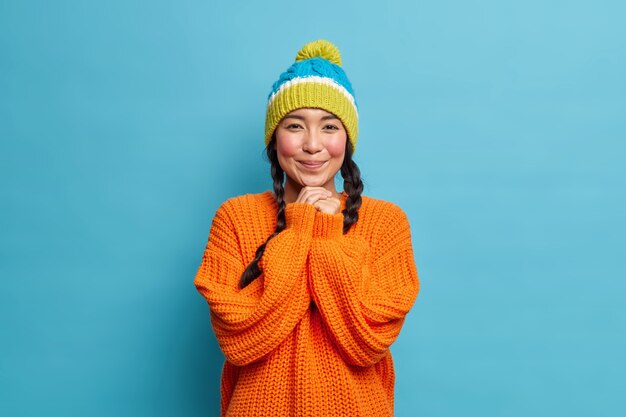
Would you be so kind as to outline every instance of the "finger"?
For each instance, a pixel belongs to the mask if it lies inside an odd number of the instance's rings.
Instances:
[[[298,196],[295,202],[306,202],[311,203],[315,201],[320,198],[326,198],[332,195],[329,191],[322,187],[303,187]]]
[[[315,203],[315,202],[323,200],[328,198],[327,194],[322,193],[318,192],[317,193],[313,193],[305,197],[304,202],[311,204]]]
[[[316,200],[317,199],[324,194],[318,190],[304,190],[299,194],[296,200],[296,202],[307,202],[311,203],[312,201],[311,199],[317,196]]]
[[[321,193],[327,195],[332,195],[332,193],[324,188],[322,187],[318,187],[304,186],[300,191],[299,195],[303,195],[303,199],[305,195],[310,195],[318,193]]]
[[[329,198],[327,199],[321,199],[317,201],[314,205],[318,210],[326,213],[335,214],[339,212],[340,206],[340,201],[335,198]]]

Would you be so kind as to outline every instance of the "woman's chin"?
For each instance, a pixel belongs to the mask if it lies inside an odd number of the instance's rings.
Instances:
[[[298,184],[302,187],[306,186],[313,187],[323,187],[328,181],[327,176],[323,175],[300,175],[294,178],[293,177],[293,182]]]
[[[303,179],[301,183],[302,186],[321,187],[324,185],[324,182],[318,179]]]

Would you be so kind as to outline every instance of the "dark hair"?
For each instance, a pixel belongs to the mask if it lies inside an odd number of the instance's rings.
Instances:
[[[268,242],[274,237],[284,230],[286,225],[285,215],[284,184],[284,172],[279,163],[277,153],[274,147],[276,139],[275,133],[266,148],[266,153],[271,165],[271,173],[273,180],[273,184],[274,192],[278,206],[276,230],[268,237],[266,241],[257,248],[255,257],[250,263],[244,271],[240,279],[239,287],[244,288],[255,279],[260,276],[262,272],[258,265]],[[350,140],[346,140],[346,149],[344,159],[340,171],[343,178],[343,189],[348,195],[346,202],[345,208],[342,212],[344,218],[343,231],[344,235],[358,219],[358,211],[362,202],[361,194],[363,190],[363,183],[359,169],[356,163],[352,160],[353,148]]]

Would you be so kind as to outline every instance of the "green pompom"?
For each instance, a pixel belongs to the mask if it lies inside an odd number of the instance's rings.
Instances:
[[[330,42],[325,40],[316,40],[305,45],[298,53],[296,57],[296,62],[312,58],[319,57],[323,58],[339,66],[342,66],[341,56],[338,48]]]

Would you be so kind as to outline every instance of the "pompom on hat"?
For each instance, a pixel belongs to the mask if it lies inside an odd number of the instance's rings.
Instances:
[[[342,67],[342,59],[338,48],[330,42],[325,40],[318,40],[305,44],[297,54],[295,61],[279,78],[273,85],[268,97],[265,127],[265,146],[269,144],[274,131],[284,116],[295,109],[307,107],[323,109],[337,116],[344,125],[353,148],[355,151],[358,134],[358,109],[353,89]]]

